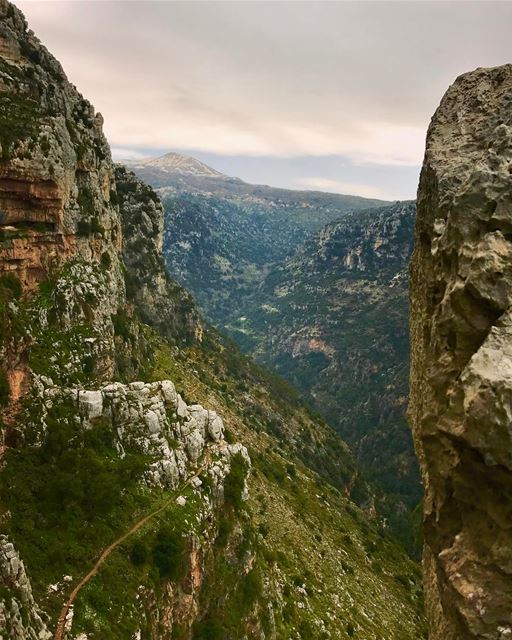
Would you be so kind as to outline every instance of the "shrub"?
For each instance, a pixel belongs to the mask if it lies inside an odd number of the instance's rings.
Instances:
[[[153,561],[159,572],[160,577],[169,579],[174,581],[179,579],[183,576],[184,567],[183,556],[186,550],[186,543],[180,532],[168,527],[162,527],[158,534],[152,551]]]
[[[147,547],[142,540],[137,540],[133,545],[130,554],[130,558],[132,562],[135,566],[143,566],[147,561],[149,556],[149,552]]]
[[[101,263],[102,267],[106,270],[110,269],[112,262],[110,254],[108,252],[104,252],[101,257]]]
[[[98,216],[95,215],[91,220],[91,232],[95,234],[103,235],[105,230],[104,227],[100,224]]]
[[[124,311],[119,311],[114,315],[112,317],[112,321],[115,335],[120,337],[126,342],[130,342],[131,334],[129,326],[129,318]]]
[[[0,406],[6,407],[9,402],[10,398],[10,387],[7,375],[5,371],[0,370]]]
[[[231,461],[231,468],[225,480],[224,489],[224,498],[226,504],[232,506],[237,513],[241,510],[243,505],[242,494],[245,484],[245,480],[247,472],[247,463],[240,453],[237,453]]]
[[[4,289],[4,295],[6,292],[9,297],[13,297],[16,299],[20,298],[22,292],[22,288],[21,283],[19,279],[16,275],[10,273],[6,273],[0,277],[0,289]]]
[[[289,476],[293,478],[294,477],[296,476],[296,468],[294,464],[292,463],[288,463],[286,466],[286,471]]]
[[[254,568],[248,572],[243,583],[242,590],[242,604],[245,611],[249,610],[252,605],[256,602],[262,591],[262,582],[260,574],[257,569]]]
[[[216,540],[216,544],[220,547],[224,547],[227,543],[229,536],[233,529],[234,525],[232,520],[222,515],[219,521],[218,532]]]
[[[91,235],[91,225],[89,221],[82,219],[78,221],[77,226],[77,235],[83,237],[85,237]]]
[[[198,629],[194,634],[194,638],[197,640],[223,640],[224,636],[224,629],[222,623],[217,619],[211,618],[206,620],[201,623]]]

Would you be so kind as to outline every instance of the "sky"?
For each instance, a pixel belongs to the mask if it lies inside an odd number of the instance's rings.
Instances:
[[[389,199],[415,198],[428,123],[444,92],[458,75],[480,66],[495,66],[512,61],[512,2],[414,1],[307,2],[123,1],[20,0],[16,2],[43,43],[61,62],[69,78],[105,117],[105,131],[116,159],[154,156],[175,151],[194,156],[218,170],[251,182],[297,189],[315,189]]]

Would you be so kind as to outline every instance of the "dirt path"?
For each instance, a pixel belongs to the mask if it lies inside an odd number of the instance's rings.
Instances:
[[[182,492],[191,482],[195,478],[202,473],[208,463],[208,459],[204,465],[185,481],[181,487],[173,492],[171,497],[165,501],[163,505],[156,510],[145,516],[137,522],[126,532],[106,548],[105,548],[92,568],[76,586],[63,606],[57,622],[56,630],[54,636],[54,640],[64,640],[66,629],[66,620],[69,612],[79,592],[96,574],[101,566],[113,551],[129,537],[143,526],[148,521],[166,509],[171,501],[175,498],[176,494]]]

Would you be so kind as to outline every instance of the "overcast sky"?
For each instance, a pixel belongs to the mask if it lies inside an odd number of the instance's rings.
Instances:
[[[395,199],[415,196],[427,124],[448,85],[461,73],[475,68],[512,62],[512,2],[192,2],[80,1],[20,0],[16,3],[24,12],[31,27],[63,65],[69,78],[105,117],[105,130],[117,158],[156,155],[172,150],[187,153],[210,163],[214,168],[250,181],[294,188],[311,188]]]

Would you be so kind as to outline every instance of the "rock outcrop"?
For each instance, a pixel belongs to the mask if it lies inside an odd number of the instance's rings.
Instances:
[[[202,323],[191,295],[173,280],[167,273],[162,255],[164,224],[164,213],[162,204],[153,189],[144,183],[134,174],[126,170],[123,166],[117,165],[115,169],[115,175],[123,235],[123,258],[127,269],[125,273],[127,296],[135,305],[143,321],[156,328],[161,334],[177,343],[185,343],[201,339],[203,330]]]
[[[144,471],[144,480],[150,486],[176,489],[196,470],[201,460],[208,458],[208,470],[216,496],[222,497],[222,482],[229,470],[229,460],[239,453],[250,467],[250,461],[246,448],[239,444],[228,444],[224,439],[224,425],[221,417],[214,411],[208,410],[198,404],[187,405],[170,380],[147,383],[140,381],[124,384],[115,381],[97,390],[55,386],[46,378],[36,380],[32,406],[38,422],[47,430],[46,420],[47,408],[68,401],[76,408],[76,418],[82,429],[88,430],[98,423],[106,424],[115,435],[115,446],[119,455],[124,457],[126,449],[139,452],[153,460]]]
[[[5,535],[0,535],[0,580],[3,592],[0,598],[0,640],[50,640],[52,635],[47,626],[47,620],[35,601],[32,592],[30,581],[25,570],[25,566],[14,546]]]
[[[30,31],[22,14],[6,0],[0,0],[0,150],[0,274],[8,272],[18,276],[24,288],[32,288],[46,276],[52,267],[79,253],[87,259],[109,261],[111,273],[115,275],[111,290],[111,298],[121,297],[123,288],[118,253],[122,242],[117,210],[114,202],[115,186],[109,146],[102,132],[103,119],[68,81],[59,63]]]
[[[510,498],[512,490],[512,437],[511,433],[512,358],[512,64],[492,69],[480,69],[459,77],[448,90],[434,116],[428,132],[425,158],[419,186],[416,245],[411,265],[411,328],[412,356],[410,417],[425,484],[424,563],[427,610],[431,621],[431,640],[504,640],[512,636],[512,514]]]

